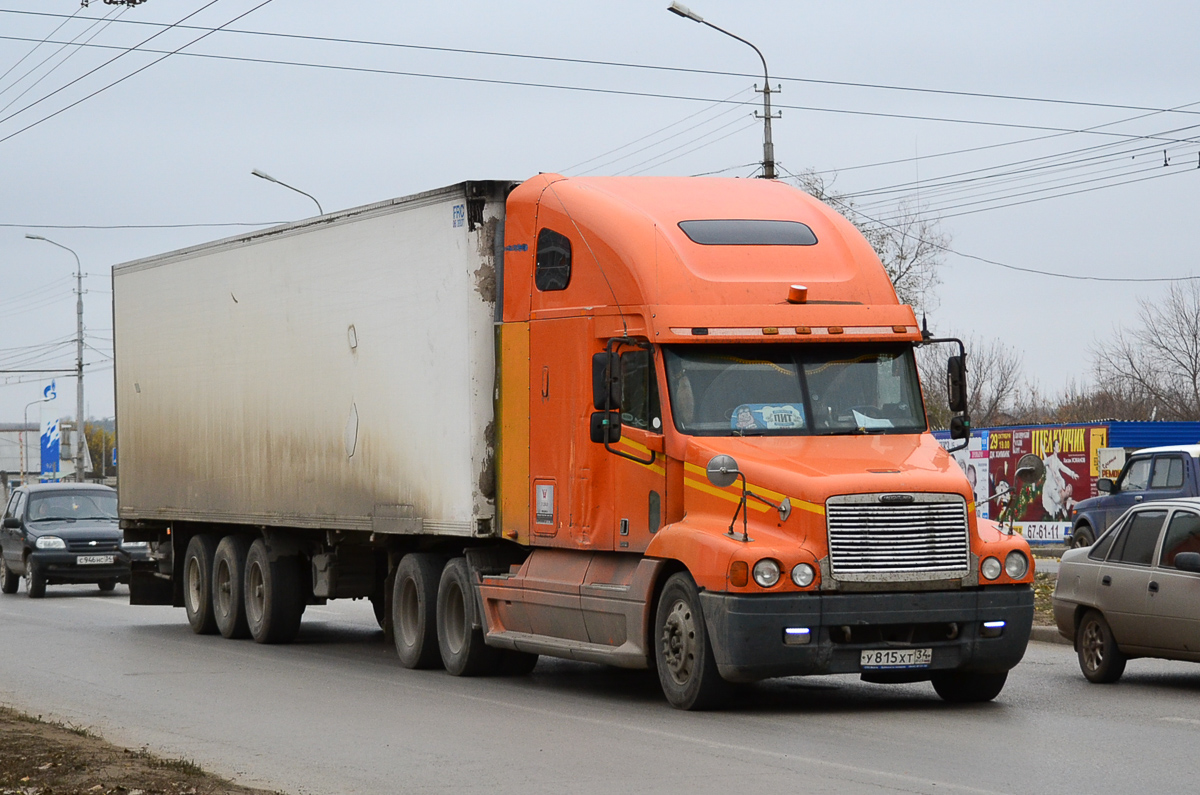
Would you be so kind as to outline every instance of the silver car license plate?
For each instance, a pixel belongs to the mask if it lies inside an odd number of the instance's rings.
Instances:
[[[107,555],[78,555],[76,561],[77,565],[110,565],[114,563],[115,559],[114,555],[111,554]]]
[[[863,670],[884,669],[922,668],[930,666],[932,659],[932,648],[919,648],[917,649],[897,649],[865,650],[861,652],[861,666]]]

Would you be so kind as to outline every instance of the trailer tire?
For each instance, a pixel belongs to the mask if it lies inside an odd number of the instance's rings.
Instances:
[[[718,671],[699,599],[699,592],[692,577],[687,572],[677,572],[666,581],[660,596],[656,612],[654,643],[657,672],[664,695],[673,707],[688,710],[702,710],[720,707],[728,695],[729,687]]]
[[[230,639],[241,639],[251,637],[246,615],[244,592],[246,561],[251,541],[245,536],[231,533],[223,538],[217,545],[213,560],[211,589],[214,619],[221,636]]]
[[[10,595],[15,594],[19,588],[20,578],[13,572],[8,567],[7,563],[0,557],[0,592]]]
[[[946,671],[933,674],[931,683],[939,697],[950,703],[977,703],[990,701],[997,697],[1003,688],[1007,677],[1007,672],[993,673],[961,671]]]
[[[436,619],[437,636],[441,659],[448,673],[457,676],[479,676],[495,672],[500,662],[500,650],[485,645],[483,628],[476,628],[476,601],[466,559],[461,557],[451,560],[442,571],[438,588]]]
[[[256,642],[266,644],[290,643],[298,633],[304,606],[300,581],[299,556],[281,556],[272,561],[263,539],[256,539],[250,546],[246,559],[244,587],[245,612],[251,635]]]
[[[440,667],[442,660],[439,642],[437,617],[439,585],[444,562],[440,556],[428,553],[410,553],[402,558],[396,569],[392,591],[392,624],[395,647],[402,665],[411,669],[423,669]]]
[[[27,585],[26,583],[27,595],[30,598],[39,599],[44,597],[47,582],[46,577],[40,566],[34,560],[28,560],[26,566],[26,571]]]
[[[190,539],[185,553],[183,565],[183,599],[188,621],[194,633],[202,635],[215,634],[217,630],[213,609],[211,585],[212,579],[211,572],[217,541],[215,537],[209,534],[197,534]]]

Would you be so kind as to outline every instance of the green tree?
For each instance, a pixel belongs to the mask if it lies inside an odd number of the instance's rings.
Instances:
[[[97,423],[85,422],[84,427],[89,450],[94,470],[93,475],[99,478],[115,474],[115,468],[111,466],[112,452],[116,442],[114,433]]]

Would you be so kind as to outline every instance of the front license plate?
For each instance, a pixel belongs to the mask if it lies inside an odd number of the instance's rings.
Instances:
[[[921,668],[928,667],[932,661],[932,648],[927,648],[899,650],[895,649],[877,650],[865,650],[861,652],[861,668],[866,669],[890,669]]]
[[[115,555],[78,555],[76,561],[77,565],[110,565],[114,563]]]

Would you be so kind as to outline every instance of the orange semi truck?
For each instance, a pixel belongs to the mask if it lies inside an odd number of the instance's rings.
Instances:
[[[656,670],[669,703],[686,709],[718,706],[733,683],[796,675],[850,673],[884,683],[927,681],[948,701],[993,699],[1025,651],[1033,618],[1032,570],[1026,541],[975,515],[972,492],[960,469],[929,432],[913,351],[925,341],[911,308],[900,304],[877,255],[850,222],[807,194],[775,181],[701,178],[572,178],[545,173],[519,184],[480,181],[362,207],[117,266],[113,276],[121,520],[128,541],[148,541],[152,555],[132,572],[131,602],[182,606],[194,631],[275,643],[295,638],[306,606],[337,598],[369,598],[404,667],[444,667],[455,676],[528,671],[541,655]],[[966,408],[962,346],[948,364],[951,408]],[[969,435],[969,418],[958,416],[954,435]]]

